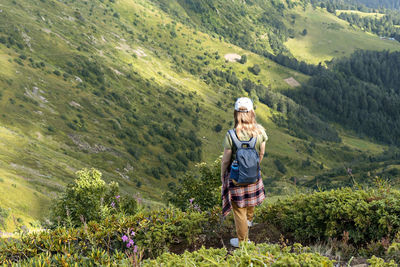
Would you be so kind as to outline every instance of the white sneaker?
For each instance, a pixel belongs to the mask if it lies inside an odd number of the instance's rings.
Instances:
[[[230,242],[231,246],[238,248],[239,248],[239,242],[238,238],[234,238],[230,239]]]
[[[238,238],[234,238],[230,239],[230,242],[231,246],[238,248],[239,248],[239,242]],[[248,239],[247,243],[251,243],[250,239],[249,241]]]

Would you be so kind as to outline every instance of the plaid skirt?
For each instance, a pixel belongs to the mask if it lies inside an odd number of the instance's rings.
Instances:
[[[256,206],[261,204],[265,198],[265,191],[262,179],[261,177],[256,183],[244,186],[236,186],[229,177],[229,172],[224,178],[224,182],[222,186],[221,194],[222,200],[222,214],[224,217],[228,215],[232,208],[231,201],[234,201],[236,205],[240,208],[247,207]]]

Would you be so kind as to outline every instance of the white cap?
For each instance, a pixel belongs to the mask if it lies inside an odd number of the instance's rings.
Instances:
[[[252,110],[253,110],[253,103],[250,98],[246,97],[241,97],[236,100],[235,106],[235,110],[238,111],[248,112]],[[240,110],[240,108],[246,108],[246,110]]]

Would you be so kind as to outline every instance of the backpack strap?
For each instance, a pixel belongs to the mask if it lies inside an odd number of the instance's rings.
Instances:
[[[231,135],[232,140],[235,145],[237,149],[241,148],[243,144],[247,144],[249,148],[255,148],[256,143],[257,139],[257,137],[253,138],[253,136],[251,139],[247,141],[240,141],[238,138],[234,129],[230,129],[229,131],[230,137]]]
[[[235,131],[233,130],[235,129],[231,129],[228,131],[231,137],[231,138],[237,149],[241,148],[242,144],[242,143],[238,138]]]
[[[256,143],[257,141],[257,137],[253,138],[253,137],[247,142],[249,143],[249,147],[254,148],[255,148]]]

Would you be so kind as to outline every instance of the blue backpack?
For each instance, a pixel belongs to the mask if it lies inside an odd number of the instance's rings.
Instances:
[[[254,183],[260,178],[260,168],[259,155],[255,148],[255,146],[257,139],[252,137],[249,141],[240,141],[237,136],[235,131],[232,128],[229,133],[233,142],[237,149],[236,154],[236,160],[233,161],[231,165],[230,178],[236,181],[237,184],[242,185],[246,185]]]

